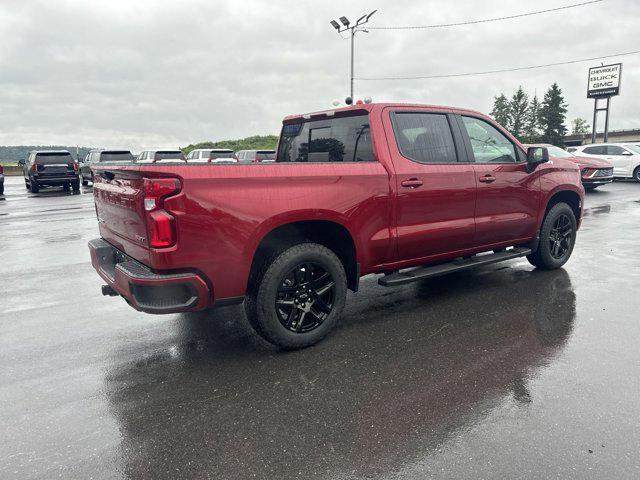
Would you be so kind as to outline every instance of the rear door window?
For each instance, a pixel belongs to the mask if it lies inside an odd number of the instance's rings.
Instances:
[[[367,112],[356,116],[327,119],[284,125],[282,130],[276,162],[306,162],[313,163],[374,161],[369,124]]]
[[[604,155],[605,153],[605,147],[603,146],[591,146],[593,147],[588,147],[584,148],[583,152],[587,154],[596,155]]]
[[[400,153],[405,157],[416,162],[425,164],[440,163],[454,163],[458,162],[456,150],[450,125],[446,115],[444,114],[413,112],[396,112],[393,116],[393,128]]]
[[[623,147],[612,145],[608,145],[610,146],[606,146],[606,149],[607,155],[612,155],[616,156],[623,155],[626,151]]]

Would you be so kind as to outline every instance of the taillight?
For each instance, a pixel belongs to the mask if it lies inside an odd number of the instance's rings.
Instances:
[[[78,164],[77,162],[73,162],[72,167],[75,172],[79,171],[78,170]]]
[[[33,172],[37,172],[37,163],[36,165],[35,161],[31,167],[31,171]]]
[[[0,174],[3,174],[3,167],[4,166],[0,165]]]
[[[168,247],[174,245],[176,240],[175,218],[164,209],[164,199],[179,192],[181,188],[180,180],[173,178],[144,178],[144,207],[147,214],[147,219],[149,246],[156,248]]]

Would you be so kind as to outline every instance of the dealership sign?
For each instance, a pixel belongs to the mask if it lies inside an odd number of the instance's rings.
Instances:
[[[588,89],[587,94],[588,98],[610,97],[619,94],[622,68],[622,67],[622,63],[589,68],[588,85]]]

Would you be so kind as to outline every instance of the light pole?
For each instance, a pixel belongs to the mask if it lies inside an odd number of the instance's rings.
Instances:
[[[342,24],[341,26],[337,21],[333,20],[329,23],[337,30],[338,34],[348,30],[350,31],[350,38],[351,46],[350,50],[351,54],[350,71],[350,97],[353,101],[354,95],[353,89],[354,77],[354,38],[357,31],[369,32],[365,29],[360,27],[368,22],[370,18],[378,10],[375,10],[370,13],[359,18],[354,25],[350,26],[350,21],[344,16],[340,17],[339,19]]]

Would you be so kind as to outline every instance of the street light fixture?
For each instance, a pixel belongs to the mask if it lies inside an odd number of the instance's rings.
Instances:
[[[353,93],[354,73],[354,41],[356,32],[363,32],[368,33],[368,31],[363,28],[358,28],[362,25],[366,24],[369,20],[378,10],[373,10],[373,11],[360,17],[354,25],[350,26],[350,22],[347,17],[343,16],[338,18],[344,27],[341,27],[337,21],[331,20],[330,24],[336,29],[339,34],[347,30],[350,30],[351,42],[351,57],[350,80],[350,98],[353,99],[354,91]]]

